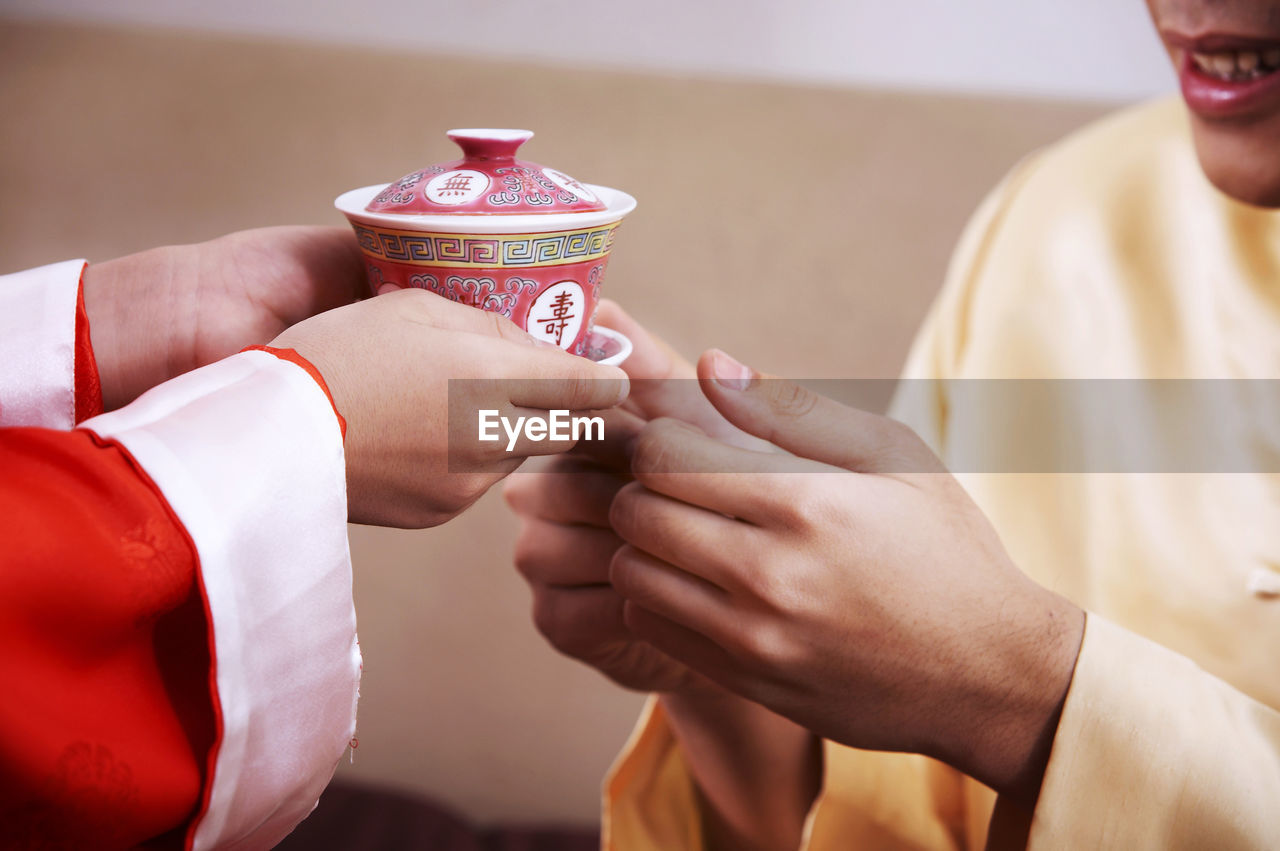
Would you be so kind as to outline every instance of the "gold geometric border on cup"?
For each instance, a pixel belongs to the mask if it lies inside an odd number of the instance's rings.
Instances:
[[[555,266],[583,262],[609,254],[620,221],[594,227],[556,232],[476,235],[399,230],[352,221],[359,245],[366,255],[400,264],[455,268]]]

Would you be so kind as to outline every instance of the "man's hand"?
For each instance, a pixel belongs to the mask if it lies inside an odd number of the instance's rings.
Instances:
[[[266,343],[290,325],[321,312],[351,302],[368,291],[359,249],[349,228],[295,226],[243,231],[200,244],[161,248],[87,266],[82,285],[106,411],[121,407],[161,382],[234,353],[247,346]]]
[[[819,734],[855,747],[918,752],[937,757],[1023,802],[1034,802],[1083,633],[1083,612],[1031,581],[1013,565],[985,517],[914,432],[893,421],[850,409],[782,380],[765,380],[721,353],[711,351],[698,365],[704,394],[726,420],[792,454],[764,453],[729,446],[675,420],[654,421],[634,444],[633,483],[623,488],[612,503],[611,524],[630,545],[614,556],[611,585],[627,599],[623,619],[632,632],[727,688],[768,706]]]
[[[556,649],[595,668],[624,687],[645,691],[669,692],[685,689],[720,689],[630,633],[621,621],[622,600],[609,585],[609,563],[622,542],[608,524],[608,511],[614,496],[631,479],[625,446],[649,419],[672,416],[693,423],[727,441],[760,446],[765,444],[734,427],[719,414],[698,388],[695,366],[606,299],[600,305],[596,320],[627,335],[633,341],[633,353],[622,366],[631,380],[630,396],[606,427],[607,444],[587,444],[540,467],[519,472],[506,482],[504,495],[522,523],[515,554],[516,567],[532,588],[535,625]]]
[[[628,380],[617,367],[602,366],[536,340],[502,316],[450,301],[424,290],[405,289],[323,313],[292,326],[273,341],[272,346],[294,349],[320,371],[347,426],[345,445],[350,520],[354,522],[414,528],[438,525],[459,513],[531,455],[565,452],[573,441],[520,438],[509,452],[506,441],[478,442],[476,411],[490,408],[505,416],[547,417],[551,409],[579,412],[615,407],[627,397]]]
[[[608,523],[609,506],[618,490],[631,479],[624,446],[652,416],[693,416],[706,428],[732,429],[697,390],[695,368],[609,301],[602,301],[596,320],[627,335],[633,342],[633,353],[622,366],[631,380],[631,395],[606,426],[607,445],[585,445],[534,470],[522,471],[509,478],[503,493],[522,523],[514,557],[517,569],[531,586],[535,626],[560,651],[589,665],[628,689],[662,692],[719,688],[631,634],[622,622],[622,600],[609,585],[609,565],[616,550],[623,545]]]
[[[609,582],[610,563],[623,542],[609,525],[609,507],[615,495],[631,480],[625,447],[650,417],[682,417],[733,445],[767,446],[724,420],[699,389],[694,367],[610,302],[602,302],[597,320],[628,335],[635,349],[624,365],[632,381],[625,411],[613,411],[604,445],[588,444],[551,460],[543,472],[518,472],[509,479],[504,494],[522,523],[514,561],[531,588],[535,626],[556,649],[593,667],[623,687],[660,693],[663,708],[699,789],[704,839],[707,848],[758,851],[797,848],[806,816],[822,780],[821,745],[811,733],[755,703],[731,693],[631,632],[623,620],[623,599]]]

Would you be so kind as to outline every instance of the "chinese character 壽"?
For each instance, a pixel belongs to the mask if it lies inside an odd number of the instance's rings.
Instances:
[[[543,330],[546,335],[553,338],[557,346],[562,346],[562,336],[569,322],[577,315],[571,311],[574,307],[572,294],[567,291],[562,291],[555,296],[552,305],[551,317],[536,320],[543,325]]]

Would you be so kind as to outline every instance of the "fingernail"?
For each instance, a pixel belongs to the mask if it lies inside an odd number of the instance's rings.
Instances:
[[[626,401],[630,392],[630,381],[628,376],[623,373],[619,388],[619,392],[616,398],[615,405],[619,405]]]
[[[384,283],[378,287],[377,294],[381,295],[398,290],[400,287],[392,283]]]
[[[713,374],[717,382],[728,389],[739,391],[746,390],[751,384],[755,377],[755,371],[739,362],[720,350],[714,350],[712,357]]]

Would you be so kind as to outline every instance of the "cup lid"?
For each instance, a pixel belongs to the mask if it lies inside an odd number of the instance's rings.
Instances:
[[[558,170],[516,158],[517,149],[535,134],[528,130],[475,128],[449,130],[446,135],[462,149],[463,158],[419,169],[386,186],[364,208],[369,213],[400,215],[523,215],[603,212],[607,205],[592,188]]]

